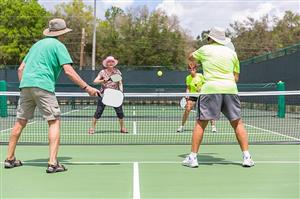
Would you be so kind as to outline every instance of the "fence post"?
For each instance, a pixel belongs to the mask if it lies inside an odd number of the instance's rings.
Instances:
[[[0,96],[0,117],[6,117],[8,116],[7,105],[7,96]],[[6,81],[2,80],[0,82],[0,91],[7,91],[7,85]]]
[[[278,109],[277,116],[280,118],[285,118],[286,106],[285,99],[285,95],[279,95],[278,98]],[[285,83],[281,81],[280,80],[277,84],[277,90],[280,91],[285,91]]]

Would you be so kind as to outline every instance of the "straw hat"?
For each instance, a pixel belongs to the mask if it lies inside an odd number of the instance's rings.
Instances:
[[[212,29],[211,27],[209,34],[206,34],[206,36],[212,39],[216,42],[220,44],[225,45],[229,43],[230,41],[231,43],[231,39],[225,36],[225,32],[222,28],[214,27]]]
[[[72,31],[73,30],[66,27],[66,23],[63,19],[57,18],[56,18],[49,21],[49,27],[43,31],[43,34],[46,36],[54,37],[59,36]]]
[[[114,63],[115,64],[112,66],[116,66],[118,64],[118,60],[116,59],[112,56],[108,56],[105,60],[104,59],[102,63],[104,67],[107,67],[107,62],[109,61],[113,61]]]

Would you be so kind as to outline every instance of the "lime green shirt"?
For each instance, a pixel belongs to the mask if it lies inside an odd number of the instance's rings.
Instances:
[[[25,63],[25,67],[20,84],[20,88],[31,87],[37,87],[50,92],[55,92],[55,84],[58,78],[62,68],[62,65],[67,64],[72,64],[73,62],[64,44],[57,39],[56,38],[46,37],[33,45],[30,49],[28,53],[23,61]]]
[[[205,82],[201,90],[201,94],[237,94],[238,92],[237,87],[234,76],[234,72],[236,73],[240,73],[240,68],[239,61],[235,52],[227,47],[219,44],[212,44],[208,45],[205,45],[193,53],[193,57],[198,61],[202,63],[202,65]]]
[[[189,89],[189,92],[192,93],[198,93],[201,89],[201,88],[204,83],[204,78],[202,74],[198,73],[197,73],[195,77],[192,77],[192,75],[188,75],[186,78],[186,84]]]

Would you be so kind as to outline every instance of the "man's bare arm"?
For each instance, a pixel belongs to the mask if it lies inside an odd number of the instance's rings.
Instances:
[[[239,80],[239,73],[234,72],[235,83],[236,82],[240,81]]]
[[[70,64],[65,64],[63,66],[65,73],[72,81],[83,89],[87,92],[92,96],[95,96],[100,93],[98,90],[90,86],[83,80],[82,79],[73,68]]]
[[[19,81],[21,81],[23,73],[25,66],[25,62],[22,62],[19,67],[18,70],[18,77]]]

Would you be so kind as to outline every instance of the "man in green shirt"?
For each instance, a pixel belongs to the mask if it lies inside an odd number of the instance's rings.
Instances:
[[[204,78],[202,74],[201,73],[197,73],[197,67],[192,67],[188,66],[188,70],[190,73],[186,78],[186,84],[187,88],[186,89],[186,93],[199,93],[201,90],[201,88],[204,83]],[[178,133],[183,132],[183,129],[186,122],[188,118],[190,111],[192,110],[196,103],[198,99],[198,97],[190,96],[192,97],[186,97],[186,100],[187,102],[185,107],[185,111],[182,117],[182,121],[180,126],[177,130]],[[214,120],[211,120],[212,132],[217,132]]]
[[[33,118],[35,109],[37,106],[49,126],[49,153],[50,155],[46,172],[51,173],[66,171],[65,167],[57,161],[57,156],[59,144],[60,128],[60,109],[55,94],[55,84],[62,69],[71,80],[78,85],[90,95],[95,97],[100,92],[96,89],[91,87],[84,81],[80,77],[75,71],[72,66],[73,62],[65,46],[62,42],[64,39],[64,35],[72,30],[66,27],[66,22],[62,19],[54,19],[49,21],[49,28],[45,29],[43,33],[46,37],[33,45],[18,69],[18,77],[20,81],[20,90],[21,88],[19,103],[17,110],[17,120],[12,130],[9,143],[7,158],[4,163],[4,168],[12,168],[22,166],[21,161],[15,159],[15,151],[18,140],[29,119]]]
[[[237,55],[231,48],[225,45],[230,44],[230,39],[225,36],[225,31],[219,28],[212,28],[208,36],[208,45],[204,45],[189,56],[189,65],[196,65],[196,61],[201,62],[204,73],[205,84],[202,87],[200,96],[198,102],[198,118],[195,127],[193,131],[191,152],[182,163],[184,166],[193,167],[198,167],[197,155],[203,136],[204,131],[207,125],[209,120],[216,120],[220,118],[221,111],[226,116],[234,130],[243,154],[243,166],[248,167],[254,166],[254,163],[251,158],[248,148],[248,140],[247,133],[241,118],[241,108],[236,82],[238,81],[240,69],[239,62]]]

